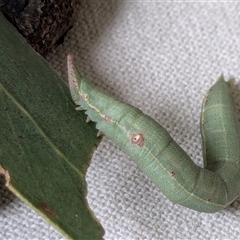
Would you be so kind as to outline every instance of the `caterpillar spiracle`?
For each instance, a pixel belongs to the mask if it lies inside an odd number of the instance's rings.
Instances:
[[[231,203],[239,196],[240,190],[240,130],[234,102],[232,96],[229,82],[226,83],[222,75],[217,81],[209,90],[204,98],[201,115],[201,131],[203,146],[204,167],[203,168],[195,164],[185,152],[173,139],[165,129],[158,123],[138,109],[103,93],[90,83],[82,78],[74,65],[72,54],[68,54],[68,74],[70,91],[74,102],[78,105],[77,110],[85,110],[88,118],[96,123],[96,127],[101,132],[111,139],[136,162],[139,167],[171,201],[196,211],[213,213],[222,210]]]

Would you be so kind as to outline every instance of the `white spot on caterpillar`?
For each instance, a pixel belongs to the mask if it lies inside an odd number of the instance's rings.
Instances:
[[[112,118],[109,116],[104,116],[105,121],[110,122]]]
[[[80,94],[80,97],[85,101],[87,101],[89,98],[90,97],[86,94]]]
[[[138,134],[132,134],[130,139],[131,143],[140,147],[143,147],[144,143],[144,139],[145,140],[142,134],[140,133],[136,133]]]

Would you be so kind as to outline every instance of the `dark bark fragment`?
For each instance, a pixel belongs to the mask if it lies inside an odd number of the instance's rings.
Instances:
[[[67,32],[72,27],[73,23],[76,19],[80,8],[80,0],[57,0],[59,1],[51,0],[0,0],[0,9],[10,22],[12,22],[18,30],[27,40],[31,44],[34,49],[42,55],[44,55],[56,44],[62,43]]]

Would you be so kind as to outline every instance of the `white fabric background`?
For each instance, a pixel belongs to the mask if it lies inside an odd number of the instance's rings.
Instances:
[[[64,43],[49,54],[47,58],[61,75],[66,80],[66,56],[69,51],[73,52],[79,69],[85,77],[118,98],[136,106],[159,122],[168,130],[175,140],[192,158],[198,164],[202,164],[201,140],[199,126],[201,104],[204,94],[222,72],[227,76],[236,76],[236,82],[240,83],[240,3],[233,1],[216,2],[210,1],[193,2],[175,1],[113,1],[109,0],[95,1],[82,0],[82,7],[79,18],[74,27],[67,36]],[[128,240],[143,239],[240,239],[240,200],[235,201],[230,207],[218,213],[212,214],[199,213],[171,203],[151,182],[125,154],[111,141],[105,137],[93,156],[92,162],[87,174],[87,179],[89,191],[88,198],[91,207],[106,230],[105,239]],[[40,216],[6,190],[0,189],[0,239],[59,239],[64,238]],[[235,89],[236,102],[240,110],[240,86]]]

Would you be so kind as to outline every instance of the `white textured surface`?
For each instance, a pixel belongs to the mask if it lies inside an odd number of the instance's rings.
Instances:
[[[84,0],[79,18],[77,22],[66,38],[64,44],[58,47],[49,55],[48,59],[62,76],[66,79],[66,66],[65,57],[68,52],[73,52],[79,69],[85,77],[118,98],[137,106],[144,112],[154,118],[166,128],[177,142],[186,150],[196,163],[202,164],[201,142],[199,124],[201,103],[205,92],[214,82],[222,71],[226,77],[233,75],[239,83],[240,75],[240,4],[236,1],[214,2],[132,1],[93,1]],[[106,230],[105,239],[128,240],[141,239],[240,239],[240,200],[236,201],[223,212],[212,214],[199,213],[171,203],[115,144],[105,137],[94,155],[87,176],[89,191],[88,198],[90,205]],[[59,239],[63,237],[27,206],[8,192],[0,189],[0,239]],[[238,107],[240,103],[240,94],[236,92]]]

